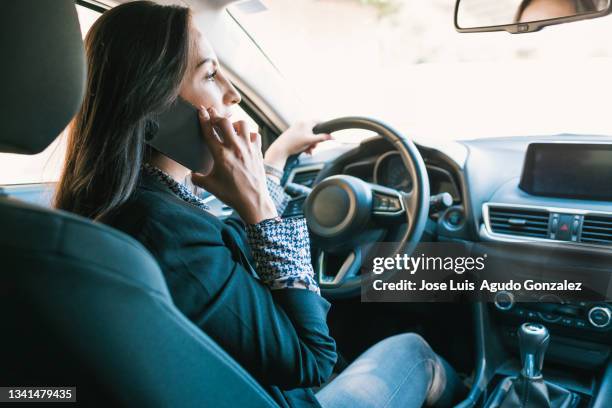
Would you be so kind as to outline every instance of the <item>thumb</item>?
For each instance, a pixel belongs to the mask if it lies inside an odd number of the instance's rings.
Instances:
[[[215,178],[211,177],[212,172],[207,175],[205,175],[201,173],[196,172],[192,172],[191,175],[191,180],[194,185],[201,187],[209,191],[210,191],[212,187],[214,190],[214,179]]]

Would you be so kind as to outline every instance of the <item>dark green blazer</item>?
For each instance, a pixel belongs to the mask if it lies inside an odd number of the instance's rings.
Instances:
[[[178,308],[247,370],[272,396],[282,406],[300,407],[319,406],[310,387],[321,385],[330,375],[336,360],[335,342],[329,334],[326,318],[330,305],[325,299],[310,291],[301,289],[270,290],[255,277],[243,223],[235,216],[223,222],[211,214],[181,200],[164,184],[150,175],[144,174],[132,198],[104,222],[132,236],[141,242],[157,260],[163,272],[174,302]]]

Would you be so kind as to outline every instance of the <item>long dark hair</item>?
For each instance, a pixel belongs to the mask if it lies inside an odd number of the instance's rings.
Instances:
[[[69,130],[68,144],[63,173],[58,185],[54,203],[55,207],[99,220],[127,201],[135,190],[145,153],[144,132],[151,115],[166,108],[177,98],[182,81],[187,71],[192,44],[190,40],[190,9],[177,6],[162,6],[149,1],[138,1],[124,4],[105,12],[92,26],[85,40],[88,69],[86,91],[83,103]]]

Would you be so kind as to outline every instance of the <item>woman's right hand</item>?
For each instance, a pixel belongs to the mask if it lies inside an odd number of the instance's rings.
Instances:
[[[274,218],[278,216],[276,209],[267,189],[263,157],[261,149],[261,138],[259,133],[251,133],[245,120],[232,123],[226,118],[218,115],[214,108],[207,110],[203,107],[199,108],[199,118],[204,139],[210,150],[214,160],[213,168],[207,176],[197,173],[192,173],[192,180],[194,184],[207,190],[228,205],[235,209],[244,221],[249,224],[256,224],[266,219]],[[215,130],[220,137],[215,136]]]

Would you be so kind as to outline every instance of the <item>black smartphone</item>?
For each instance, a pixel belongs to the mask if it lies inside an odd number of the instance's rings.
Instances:
[[[146,143],[158,151],[191,170],[195,172],[206,174],[211,170],[213,163],[213,158],[204,140],[199,121],[197,108],[179,96],[169,109],[152,118],[152,122],[147,127],[145,138]]]

